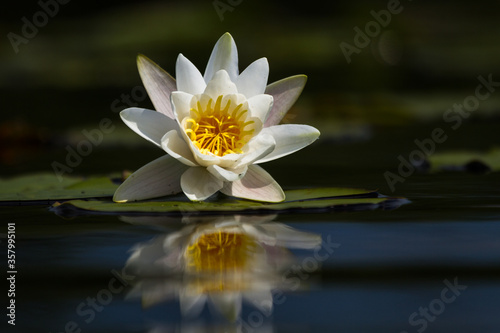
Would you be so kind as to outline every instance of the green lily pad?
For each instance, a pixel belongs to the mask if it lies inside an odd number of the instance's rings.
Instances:
[[[290,190],[286,191],[286,198],[285,202],[301,201],[305,200],[326,198],[330,198],[334,197],[337,199],[351,197],[349,198],[358,197],[370,197],[374,198],[378,197],[378,192],[364,189],[348,188],[333,188],[318,188],[302,189]]]
[[[59,215],[68,216],[91,214],[105,214],[132,215],[136,214],[147,215],[165,214],[169,215],[222,213],[240,214],[249,213],[277,213],[301,211],[312,212],[335,210],[371,210],[380,208],[387,209],[392,209],[409,202],[405,199],[384,197],[373,191],[347,188],[319,188],[315,189],[294,190],[285,191],[287,198],[283,203],[266,203],[229,198],[225,198],[221,200],[204,202],[192,202],[175,197],[171,200],[161,201],[150,201],[123,203],[116,203],[109,200],[73,200],[54,205],[52,209]]]
[[[214,200],[203,202],[191,202],[182,194],[148,201],[124,203],[114,203],[111,198],[118,186],[109,177],[101,176],[84,177],[70,176],[59,178],[55,174],[45,173],[39,173],[0,180],[0,204],[5,205],[40,204],[51,204],[55,202],[51,209],[59,215],[68,216],[92,214],[147,215],[164,214],[168,215],[226,213],[274,213],[296,211],[353,210],[368,210],[380,208],[394,208],[409,201],[401,198],[387,198],[372,190],[347,188],[324,188],[298,189],[286,191],[286,201],[279,203],[265,203],[239,199],[220,195]]]
[[[20,204],[37,201],[52,202],[58,200],[63,200],[89,198],[96,198],[112,196],[118,185],[113,183],[109,177],[92,177],[86,178],[82,177],[70,176],[58,178],[55,174],[49,173],[40,173],[20,176],[12,178],[0,179],[0,201],[3,204]]]
[[[430,172],[445,171],[465,171],[477,173],[484,173],[494,171],[500,171],[500,148],[496,148],[487,152],[465,151],[453,151],[433,154],[428,159],[430,166]]]

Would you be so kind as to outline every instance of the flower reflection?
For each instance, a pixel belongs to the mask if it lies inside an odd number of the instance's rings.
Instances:
[[[138,244],[126,264],[126,271],[140,278],[129,295],[141,298],[144,306],[150,306],[170,299],[179,298],[182,315],[195,316],[199,314],[206,303],[229,320],[235,321],[241,313],[242,304],[244,299],[265,314],[271,314],[273,305],[273,290],[284,290],[283,284],[286,280],[285,273],[295,262],[294,257],[288,248],[312,249],[322,244],[320,235],[299,231],[283,224],[271,222],[273,216],[236,216],[229,218],[207,218],[192,220],[181,230],[160,236],[145,244]],[[144,223],[143,217],[140,223]]]

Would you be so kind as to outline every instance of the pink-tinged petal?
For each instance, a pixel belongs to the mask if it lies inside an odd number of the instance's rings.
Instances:
[[[266,89],[267,82],[269,73],[269,66],[268,62],[266,58],[262,58],[255,61],[246,68],[238,77],[236,81],[236,85],[238,89],[238,92],[244,95],[248,98],[252,97],[256,95],[263,94]]]
[[[227,71],[232,81],[235,82],[238,76],[238,57],[236,45],[233,38],[229,33],[225,33],[217,42],[212,52],[210,57],[205,71],[204,79],[207,84],[210,80],[211,81],[216,72],[222,69]]]
[[[173,119],[168,117],[161,113],[151,110],[136,108],[129,108],[120,112],[120,116],[124,123],[139,135],[151,142],[161,147],[161,138],[169,131],[174,130],[178,130],[178,123]]]
[[[179,135],[177,131],[174,130],[167,133],[162,137],[161,141],[161,145],[164,150],[172,157],[176,159],[180,162],[188,166],[197,166],[197,164],[193,157],[193,155],[188,145]]]
[[[174,118],[170,100],[171,92],[177,90],[175,79],[159,66],[144,55],[139,55],[137,58],[137,63],[140,76],[151,100],[157,111],[171,118]]]
[[[192,167],[187,170],[182,174],[181,179],[181,186],[182,190],[189,199],[193,201],[201,201],[206,199],[221,189],[223,185],[223,182],[215,177],[206,170],[206,168],[200,167]]]
[[[270,135],[275,139],[276,143],[275,149],[269,154],[261,159],[258,160],[254,163],[261,163],[277,159],[297,151],[307,146],[313,142],[319,137],[320,133],[316,128],[306,125],[301,125],[290,124],[286,125],[280,125],[263,128],[259,135]]]
[[[181,192],[180,180],[182,175],[188,167],[167,155],[165,155],[140,168],[126,179],[123,183],[116,191],[113,198],[114,202],[122,202],[142,200],[160,197]]]
[[[206,84],[201,74],[194,64],[181,54],[179,54],[176,64],[176,78],[177,90],[185,92],[194,95],[200,94],[205,90]]]
[[[208,82],[204,94],[208,95],[216,102],[217,97],[221,95],[237,94],[238,93],[236,85],[232,82],[228,74],[225,70],[220,70],[214,74],[212,80]]]
[[[236,170],[229,170],[219,167],[221,166],[216,165],[212,165],[208,167],[207,166],[207,171],[217,178],[222,181],[230,182],[235,181],[242,178],[245,174],[247,170],[246,166],[240,168]]]
[[[276,142],[271,135],[258,135],[250,140],[245,148],[249,151],[243,154],[237,161],[234,165],[235,169],[236,168],[252,164],[257,160],[263,158],[272,152],[275,148]]]
[[[267,86],[265,93],[273,96],[274,100],[273,108],[268,116],[264,127],[267,127],[279,124],[282,119],[298,98],[300,95],[307,81],[307,76],[303,75],[295,75],[273,83]]]
[[[285,194],[277,182],[262,168],[256,165],[250,165],[245,175],[242,179],[229,183],[225,183],[224,186],[221,190],[221,192],[227,195],[258,201],[271,202],[282,202],[285,198]]]
[[[247,100],[248,105],[251,116],[260,119],[262,123],[265,123],[268,116],[272,108],[273,104],[273,96],[265,94],[261,94],[252,97]]]
[[[171,93],[171,99],[173,107],[173,112],[176,118],[180,123],[185,117],[189,117],[190,115],[191,102],[194,96],[185,92],[180,91],[176,91]]]

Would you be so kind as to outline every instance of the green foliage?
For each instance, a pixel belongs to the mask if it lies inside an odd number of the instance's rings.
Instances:
[[[182,194],[149,201],[118,203],[113,202],[111,198],[118,186],[108,177],[102,176],[80,177],[72,176],[64,177],[60,182],[55,175],[46,173],[38,173],[0,180],[0,202],[4,205],[20,205],[30,203],[36,203],[45,204],[49,202],[60,201],[53,204],[52,208],[58,215],[111,214],[180,214],[243,213],[274,213],[296,211],[353,210],[370,210],[380,208],[394,208],[409,201],[404,199],[384,197],[375,191],[349,188],[318,188],[298,189],[285,191],[286,195],[286,201],[279,203],[265,203],[239,199],[225,196],[221,194],[214,199],[203,202],[191,202]]]
[[[500,171],[500,148],[496,148],[487,152],[469,151],[452,151],[433,154],[428,158],[430,165],[430,171],[434,172],[446,170],[459,171],[467,171],[477,173],[483,173],[493,171]]]
[[[120,203],[115,203],[110,200],[74,200],[66,202],[53,208],[57,214],[68,216],[84,214],[114,214],[125,215],[138,213],[143,214],[170,214],[174,215],[185,214],[211,214],[216,213],[220,214],[229,213],[233,214],[260,213],[277,213],[303,211],[304,212],[338,210],[371,210],[381,208],[393,209],[409,201],[405,199],[382,197],[376,192],[366,190],[342,188],[317,188],[285,191],[287,198],[283,203],[266,203],[244,200],[228,197],[222,197],[215,201],[193,202],[178,196],[169,199],[168,197],[161,201],[151,201]]]
[[[51,173],[40,173],[19,176],[14,178],[0,179],[0,201],[10,201],[14,202],[33,201],[43,201],[66,200],[77,198],[94,198],[111,196],[118,186],[112,182],[110,178],[94,176],[88,178],[72,176],[63,177],[61,182],[56,175]]]

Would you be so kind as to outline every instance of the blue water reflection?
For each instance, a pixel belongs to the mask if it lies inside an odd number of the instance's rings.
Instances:
[[[286,298],[283,293],[301,289],[303,276],[311,273],[319,268],[321,256],[318,251],[321,247],[322,241],[320,234],[304,232],[280,223],[272,222],[273,216],[225,216],[221,217],[210,217],[184,218],[185,227],[177,231],[163,234],[148,242],[136,244],[125,266],[125,274],[137,277],[134,281],[133,288],[128,294],[129,299],[140,298],[143,306],[148,308],[161,303],[178,299],[182,316],[190,319],[187,323],[188,328],[205,327],[198,318],[207,304],[211,315],[215,317],[219,325],[230,327],[239,331],[243,329],[272,330],[272,323],[267,320],[271,315],[274,305],[283,303]],[[155,217],[123,218],[127,222],[161,224],[162,219],[168,222],[168,218]],[[291,253],[288,249],[303,249],[310,250],[311,255],[302,260],[300,265],[297,257]],[[241,315],[243,303],[249,304],[252,310],[244,319]]]
[[[34,208],[21,208],[17,216],[19,259],[22,266],[19,271],[18,320],[20,332],[225,332],[260,332],[325,332],[334,330],[344,332],[417,332],[424,325],[420,314],[410,323],[410,317],[420,309],[434,307],[426,332],[476,332],[479,326],[482,332],[497,332],[500,290],[498,265],[500,225],[494,221],[415,222],[412,215],[402,222],[366,221],[365,216],[378,216],[374,212],[345,214],[279,215],[280,223],[247,216],[229,221],[212,217],[208,220],[137,216],[118,219],[113,216],[65,220]],[[216,235],[244,234],[258,243],[257,249],[249,245],[241,252],[228,252],[220,261],[235,274],[223,274],[210,256],[200,257],[201,267],[209,268],[207,272],[197,270],[184,255],[189,247],[215,231]],[[456,278],[459,284],[468,286],[455,301],[441,310],[439,301],[446,279],[451,282]],[[251,269],[245,270],[229,259],[248,254]],[[251,303],[255,300],[272,300],[272,313],[260,304]],[[189,303],[180,299],[181,293],[188,300],[199,300],[189,311],[184,310]],[[42,229],[38,220],[32,217],[38,212],[47,221]],[[380,212],[384,218],[405,211]],[[225,284],[227,290],[216,289],[221,281]],[[224,291],[228,296],[222,301],[218,298]],[[66,326],[72,322],[76,328],[67,330]],[[261,292],[252,299],[251,290]],[[314,246],[320,234],[321,246]],[[212,298],[223,305],[214,306]],[[131,265],[133,256],[139,265]],[[234,321],[229,320],[239,312]]]

